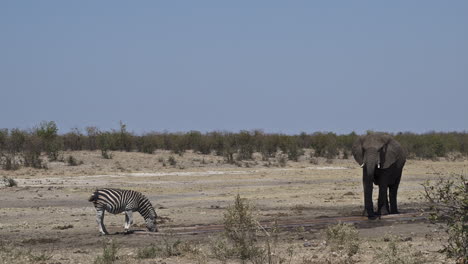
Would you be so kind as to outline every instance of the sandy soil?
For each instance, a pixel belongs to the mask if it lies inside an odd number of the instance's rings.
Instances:
[[[210,246],[221,232],[199,233],[192,235],[177,234],[179,228],[222,224],[224,210],[234,199],[237,194],[255,204],[258,218],[262,223],[277,220],[283,223],[298,223],[330,218],[326,224],[318,226],[297,226],[280,229],[279,241],[275,246],[279,254],[286,256],[291,252],[291,263],[339,263],[344,256],[330,250],[324,242],[324,226],[336,223],[335,218],[361,216],[363,208],[361,170],[354,160],[334,160],[331,164],[321,160],[316,164],[311,164],[306,158],[297,162],[289,161],[286,167],[279,167],[275,161],[265,162],[259,159],[234,165],[226,164],[222,157],[189,153],[180,156],[162,151],[152,154],[113,152],[113,159],[103,159],[99,152],[83,152],[62,153],[65,158],[72,155],[84,164],[69,167],[65,162],[49,162],[47,170],[25,168],[15,171],[0,170],[0,177],[5,176],[13,178],[18,182],[18,187],[0,187],[0,263],[28,263],[33,259],[40,263],[92,263],[103,251],[103,246],[111,240],[119,244],[118,263],[220,263],[210,254]],[[413,217],[390,220],[390,216],[383,216],[381,220],[357,222],[361,244],[359,252],[353,258],[353,262],[368,263],[376,259],[376,253],[389,243],[383,238],[395,234],[401,247],[416,252],[434,263],[448,263],[443,254],[436,252],[441,249],[444,236],[442,231],[419,216],[423,216],[427,206],[422,198],[422,182],[467,172],[468,161],[421,161],[409,160],[406,165],[399,191],[399,206],[402,213]],[[151,200],[160,218],[159,223],[160,235],[118,234],[123,231],[124,216],[106,214],[105,222],[108,229],[113,235],[99,237],[93,205],[86,200],[94,189],[99,187],[117,187],[141,191]],[[178,240],[187,244],[182,255],[167,258],[141,259],[137,258],[138,249],[152,244],[163,245]],[[136,213],[134,229],[143,229],[143,219]],[[167,160],[172,154],[178,163],[172,167]]]

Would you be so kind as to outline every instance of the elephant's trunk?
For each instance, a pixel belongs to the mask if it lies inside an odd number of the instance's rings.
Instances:
[[[372,198],[373,186],[375,170],[378,163],[378,151],[375,149],[368,149],[365,154],[363,168],[363,178],[364,196],[365,208],[369,217],[374,217],[374,214]]]

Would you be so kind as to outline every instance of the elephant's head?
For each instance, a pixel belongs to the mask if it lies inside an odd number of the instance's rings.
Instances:
[[[358,138],[353,145],[352,150],[353,155],[356,161],[361,167],[365,167],[370,174],[377,168],[386,169],[395,164],[400,167],[402,167],[405,161],[405,154],[400,144],[389,135],[381,133],[374,133]]]

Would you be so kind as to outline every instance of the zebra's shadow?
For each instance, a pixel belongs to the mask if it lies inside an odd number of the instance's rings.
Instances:
[[[147,230],[142,229],[139,229],[135,230],[130,230],[122,232],[109,233],[107,236],[118,235],[127,235],[134,234],[136,232],[144,232]]]

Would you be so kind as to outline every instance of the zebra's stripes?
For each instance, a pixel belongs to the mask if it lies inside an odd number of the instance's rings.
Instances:
[[[133,221],[133,212],[138,211],[145,220],[148,230],[153,232],[157,231],[156,222],[156,213],[151,203],[144,195],[139,192],[131,190],[126,190],[110,188],[105,188],[103,189],[98,189],[92,194],[88,200],[93,203],[96,209],[96,218],[101,234],[108,234],[108,233],[104,225],[104,212],[107,211],[110,213],[115,214],[125,212],[125,231],[128,231]]]

